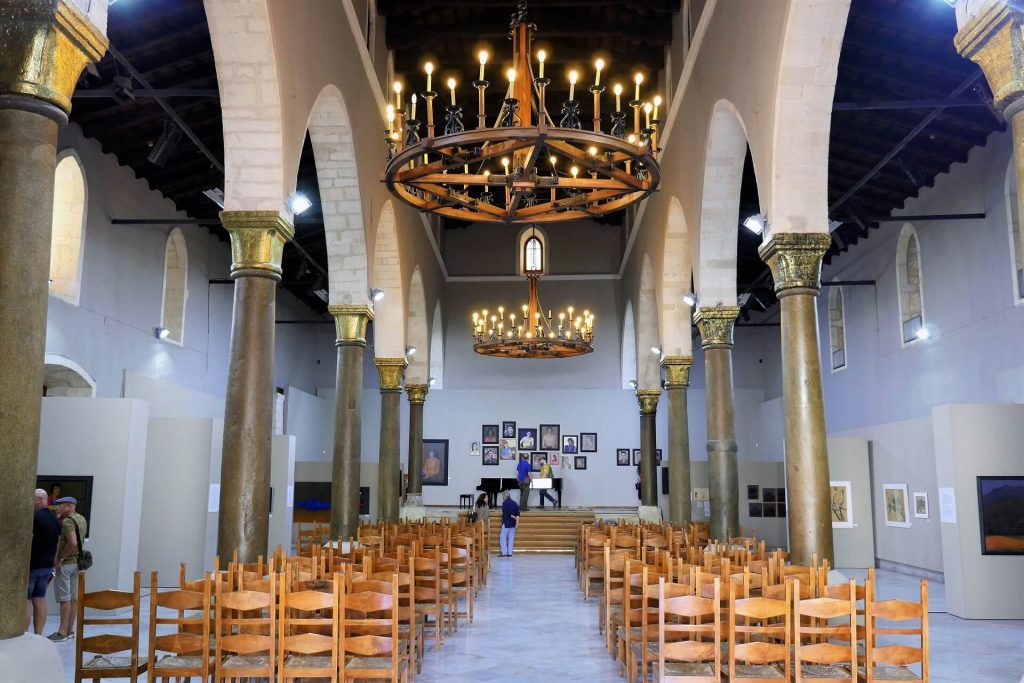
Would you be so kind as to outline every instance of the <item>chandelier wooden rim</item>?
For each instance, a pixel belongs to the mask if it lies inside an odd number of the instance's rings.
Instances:
[[[514,341],[497,338],[492,340],[475,343],[473,347],[476,354],[510,358],[564,358],[587,354],[594,351],[593,343],[580,340],[564,339],[521,339]]]

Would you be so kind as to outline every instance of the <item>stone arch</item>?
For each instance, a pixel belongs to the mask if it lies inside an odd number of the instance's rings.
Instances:
[[[51,397],[85,397],[90,398],[96,396],[96,382],[88,372],[80,365],[67,357],[57,354],[46,353],[44,359],[44,396]]]
[[[642,262],[638,302],[636,327],[637,337],[637,380],[639,389],[660,389],[661,372],[660,367],[660,354],[655,354],[652,349],[661,347],[656,280],[649,255],[645,254]]]
[[[342,94],[336,86],[328,85],[322,89],[311,110],[307,125],[315,159],[328,259],[329,281],[329,299],[331,304],[367,304],[369,291],[366,241],[352,130]]]
[[[920,245],[917,232],[912,224],[906,223],[902,227],[897,246],[896,261],[900,335],[903,344],[911,343],[922,338],[920,330],[926,330]]]
[[[443,389],[444,361],[444,332],[440,299],[435,304],[430,330],[429,363],[429,378],[434,380],[434,389]]]
[[[633,389],[631,382],[636,380],[637,361],[636,330],[632,302],[627,300],[623,321],[621,353],[621,383],[623,389]]]
[[[277,65],[267,0],[236,0],[229,2],[204,0],[218,80],[224,137],[225,208],[229,210],[272,210],[290,216],[285,204],[285,190],[293,181],[284,174],[282,109]]]
[[[383,206],[377,226],[374,244],[373,288],[384,290],[385,296],[374,305],[374,342],[375,356],[379,358],[400,358],[405,356],[404,286],[403,287],[396,219],[392,202],[388,200]]]
[[[683,301],[684,295],[691,290],[691,261],[688,228],[682,206],[676,197],[672,197],[669,204],[663,255],[661,297],[662,303],[661,318],[662,341],[665,355],[692,355],[691,319],[691,307]]]
[[[740,196],[744,163],[748,145],[745,129],[738,112],[730,101],[720,100],[715,104],[709,127],[705,157],[700,222],[699,260],[696,279],[701,306],[736,305],[737,236]]]
[[[1011,253],[1011,269],[1013,288],[1013,299],[1018,305],[1024,303],[1024,253],[1022,253],[1022,241],[1017,188],[1017,180],[1015,164],[1015,159],[1011,155],[1005,177],[1005,191],[1006,211]]]
[[[817,0],[790,0],[788,8],[774,101],[770,197],[763,203],[775,232],[828,232],[828,163],[831,117],[838,65],[851,0],[824,2]]]
[[[420,266],[416,266],[410,280],[408,299],[407,331],[408,337],[408,346],[415,347],[416,351],[409,359],[409,363],[406,373],[407,382],[419,384],[427,384],[429,376],[430,343],[426,303]]]
[[[829,320],[829,337],[831,370],[836,371],[846,367],[847,363],[845,313],[845,304],[842,287],[831,287],[828,298]]]
[[[52,234],[49,275],[51,295],[74,305],[79,305],[83,266],[88,200],[88,189],[84,166],[74,149],[65,149],[57,157],[53,202]]]
[[[181,230],[175,226],[169,233],[165,247],[164,279],[161,315],[161,326],[169,331],[165,340],[183,346],[188,292],[188,260],[186,240]]]

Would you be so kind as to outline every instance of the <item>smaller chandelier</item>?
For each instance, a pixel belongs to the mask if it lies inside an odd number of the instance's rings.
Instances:
[[[549,308],[545,317],[538,295],[538,280],[543,271],[544,255],[542,242],[534,234],[525,242],[523,258],[524,271],[528,280],[529,294],[528,304],[522,304],[522,315],[510,312],[506,317],[506,308],[499,306],[495,315],[487,309],[472,313],[474,351],[479,354],[513,358],[565,358],[592,352],[594,315],[588,310],[576,315],[574,307],[570,306],[555,318]]]

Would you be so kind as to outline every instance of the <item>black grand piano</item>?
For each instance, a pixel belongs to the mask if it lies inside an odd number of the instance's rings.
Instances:
[[[517,478],[482,478],[480,484],[475,489],[488,494],[489,507],[493,508],[497,507],[497,500],[498,494],[505,491],[518,490],[519,486]],[[562,478],[553,478],[552,485],[552,490],[557,491],[558,506],[561,507],[562,485],[563,482]]]

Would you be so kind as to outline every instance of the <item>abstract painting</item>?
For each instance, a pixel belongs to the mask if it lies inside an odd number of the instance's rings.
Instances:
[[[983,555],[1024,555],[1024,476],[978,476],[977,481]]]

